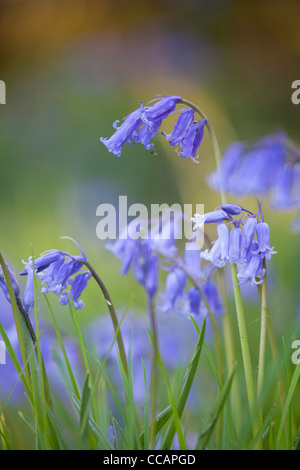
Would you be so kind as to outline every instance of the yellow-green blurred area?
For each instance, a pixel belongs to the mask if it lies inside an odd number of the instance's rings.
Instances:
[[[36,255],[48,249],[57,248],[78,254],[70,241],[59,239],[63,236],[73,237],[82,245],[92,263],[103,278],[119,311],[127,306],[131,294],[135,294],[134,305],[142,310],[145,304],[142,291],[130,275],[123,277],[119,274],[120,264],[96,236],[96,209],[100,203],[117,204],[119,195],[127,195],[129,204],[142,203],[149,207],[153,203],[205,204],[205,211],[212,211],[219,203],[219,195],[206,186],[205,177],[215,166],[211,144],[207,132],[200,148],[198,164],[180,158],[161,136],[155,137],[156,155],[146,151],[142,145],[124,146],[121,158],[114,157],[98,139],[112,135],[114,121],[122,118],[138,107],[141,100],[146,103],[158,94],[179,95],[194,102],[204,110],[214,126],[222,152],[234,140],[254,139],[282,128],[299,143],[300,106],[291,103],[291,83],[299,78],[300,40],[300,4],[297,0],[277,1],[184,0],[148,1],[100,0],[45,1],[4,1],[0,2],[0,79],[6,83],[7,103],[0,106],[1,119],[0,134],[0,245],[2,254],[17,272],[22,269],[22,260],[31,256],[31,246]],[[264,202],[265,217],[271,228],[271,241],[278,253],[272,257],[269,276],[269,301],[278,338],[288,334],[288,348],[294,327],[294,336],[299,335],[297,311],[299,296],[300,259],[299,236],[290,232],[289,223],[294,213],[273,213]],[[104,302],[92,280],[83,297],[86,307],[79,315],[83,322],[105,311]],[[259,307],[256,289],[246,293],[257,302],[249,306],[249,328],[256,341],[259,327]],[[70,316],[53,295],[52,304],[60,314],[63,325]],[[256,210],[256,200],[238,201],[250,209]],[[163,129],[168,132],[174,122],[171,117]],[[40,309],[44,311],[46,306],[40,297]]]

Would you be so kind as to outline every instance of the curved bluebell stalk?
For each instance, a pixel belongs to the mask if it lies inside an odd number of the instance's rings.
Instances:
[[[104,283],[93,267],[88,260],[82,260],[81,262],[90,272],[92,276],[100,288],[102,292],[109,311],[114,328],[117,342],[122,363],[126,375],[128,375],[128,367],[126,355],[122,336],[117,316],[112,300],[108,291]]]

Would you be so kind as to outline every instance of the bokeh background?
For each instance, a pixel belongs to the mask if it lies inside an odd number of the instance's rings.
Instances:
[[[120,264],[96,237],[96,207],[102,203],[117,203],[119,195],[127,195],[129,204],[137,202],[148,205],[152,203],[204,203],[206,211],[213,210],[219,203],[218,194],[208,189],[204,176],[215,168],[209,137],[205,137],[199,153],[200,164],[183,160],[158,136],[156,140],[157,154],[151,154],[141,146],[125,146],[120,159],[111,154],[99,140],[101,136],[109,136],[113,133],[112,123],[159,94],[180,95],[198,104],[209,117],[214,126],[222,152],[232,141],[257,138],[281,127],[299,144],[300,107],[291,103],[291,83],[300,77],[300,3],[296,0],[274,0],[243,2],[231,0],[151,0],[135,1],[113,0],[93,0],[45,1],[0,1],[0,79],[5,81],[7,89],[7,105],[0,105],[0,250],[16,271],[22,270],[22,259],[52,248],[74,250],[70,242],[59,238],[66,235],[75,238],[84,248],[88,256],[107,284],[118,309],[122,310],[128,303],[129,296],[134,295],[134,307],[144,312],[144,296],[130,275],[126,278],[119,275]],[[300,334],[298,315],[300,266],[299,235],[292,234],[288,225],[294,213],[273,212],[263,205],[271,229],[272,241],[279,253],[272,258],[269,279],[270,302],[277,338],[285,336],[289,347],[293,338]],[[104,303],[94,284],[83,295],[86,307],[80,314],[80,321],[84,324],[105,311]],[[249,328],[254,357],[256,352],[259,312],[257,292],[247,290]],[[68,312],[52,298],[63,328],[72,331]],[[6,314],[5,299],[0,296],[0,316]],[[41,315],[48,316],[42,297],[40,303]],[[255,210],[255,200],[240,201]]]

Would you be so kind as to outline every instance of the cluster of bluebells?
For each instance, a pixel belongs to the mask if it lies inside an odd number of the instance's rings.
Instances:
[[[36,277],[42,281],[42,293],[45,294],[52,292],[58,296],[59,302],[63,305],[67,305],[69,300],[70,295],[76,309],[82,309],[85,305],[80,298],[83,291],[86,287],[91,275],[90,271],[82,271],[83,262],[87,262],[87,258],[81,247],[75,241],[81,252],[81,256],[73,256],[59,250],[51,250],[42,254],[41,256],[34,260],[30,257],[28,262],[24,262],[26,268],[19,274],[28,276],[23,298],[23,307],[28,314],[34,306],[34,268]]]
[[[176,106],[181,103],[182,98],[178,96],[162,96],[148,103],[148,105],[154,101],[157,102],[151,106],[144,106],[142,102],[140,107],[124,118],[122,125],[117,121],[112,125],[116,130],[114,134],[109,138],[105,138],[101,137],[100,140],[107,148],[111,152],[120,157],[125,142],[131,145],[139,142],[148,150],[153,150],[154,146],[152,139],[159,133],[163,120],[175,111]],[[202,141],[204,133],[204,127],[207,121],[206,119],[195,121],[194,110],[189,107],[179,110],[179,116],[172,132],[168,135],[162,132],[172,146],[178,146],[178,152],[181,157],[195,160],[197,157],[197,151]]]
[[[220,167],[208,177],[208,184],[215,190],[222,190],[237,197],[251,195],[262,197],[268,196],[272,207],[277,210],[287,211],[288,210],[300,209],[300,148],[283,133],[283,132],[279,132],[272,135],[266,136],[252,143],[242,142],[237,142],[229,146],[222,158]],[[292,228],[296,231],[300,231],[300,215],[292,224]]]
[[[206,300],[212,313],[222,315],[224,311],[216,284],[210,279],[215,268],[211,266],[202,269],[199,250],[186,249],[183,258],[178,254],[178,248],[175,243],[178,224],[182,219],[183,214],[178,214],[175,218],[165,223],[157,224],[159,228],[149,231],[147,238],[132,238],[127,227],[126,235],[114,242],[107,245],[108,249],[121,260],[121,274],[127,274],[131,266],[134,277],[146,291],[149,297],[153,299],[159,288],[159,268],[163,268],[167,273],[164,293],[160,292],[158,308],[161,312],[172,312],[182,315],[192,315],[199,319],[208,313],[202,295]]]
[[[112,252],[115,256],[121,260],[121,274],[126,275],[131,267],[134,276],[136,280],[145,290],[150,299],[153,299],[157,291],[159,283],[159,254],[167,258],[171,258],[175,256],[177,252],[177,248],[175,244],[176,232],[182,216],[177,215],[166,223],[162,219],[147,226],[147,233],[143,238],[137,237],[135,232],[134,234],[128,225],[117,241],[106,244],[106,248]]]
[[[165,289],[165,293],[160,295],[163,299],[163,303],[159,309],[164,312],[174,312],[183,315],[192,315],[197,319],[201,319],[207,315],[207,304],[211,313],[215,315],[222,315],[224,312],[222,301],[215,283],[211,278],[214,270],[210,266],[201,267],[201,259],[199,255],[199,250],[190,250],[186,249],[184,253],[184,258],[176,258],[166,278]]]
[[[269,261],[272,254],[275,254],[274,247],[270,247],[270,232],[268,224],[264,221],[263,214],[260,206],[257,214],[254,214],[240,206],[235,204],[226,204],[214,211],[200,216],[196,214],[193,220],[195,224],[194,229],[203,228],[204,223],[218,223],[217,228],[218,238],[213,244],[212,248],[201,252],[201,257],[215,266],[219,268],[225,266],[227,262],[235,264],[239,267],[238,275],[239,285],[249,280],[252,285],[257,285],[262,283],[265,274],[264,261]]]

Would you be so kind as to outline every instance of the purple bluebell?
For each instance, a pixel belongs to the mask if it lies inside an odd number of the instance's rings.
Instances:
[[[218,238],[220,242],[220,261],[226,263],[229,259],[229,233],[227,225],[223,223],[219,223],[217,227]]]
[[[188,107],[187,109],[181,110],[177,121],[172,132],[168,135],[163,132],[162,133],[167,139],[172,146],[181,145],[183,139],[189,130],[194,121],[194,111]]]
[[[232,263],[236,263],[240,262],[241,256],[241,241],[242,237],[241,230],[235,226],[231,228],[230,232],[229,253],[229,262]]]
[[[233,215],[240,215],[243,209],[240,205],[234,204],[230,204],[228,203],[223,205],[222,204],[221,209],[224,211],[228,214]]]
[[[6,267],[8,271],[11,282],[15,296],[18,298],[20,294],[20,288],[16,275],[11,267],[8,263],[6,263]],[[1,265],[0,268],[0,287],[5,295],[6,299],[10,302],[9,290],[6,284],[5,277]]]
[[[188,292],[189,308],[190,314],[198,316],[199,314],[200,316],[200,309],[202,301],[201,295],[198,288],[196,287],[191,287]]]
[[[27,313],[29,313],[32,309],[34,305],[34,276],[32,267],[29,263],[26,265],[27,271],[27,279],[26,286],[24,290],[23,299],[23,305],[26,312]]]
[[[138,239],[136,240],[132,239],[128,236],[129,238],[119,239],[112,243],[108,243],[106,246],[112,253],[122,261],[121,272],[125,276],[131,267],[134,276],[138,283],[142,285],[146,290],[151,298],[153,298],[156,292],[158,285],[158,255],[152,250],[150,242],[148,239]]]
[[[163,120],[175,111],[176,106],[183,100],[178,96],[160,96],[156,100],[152,100],[146,107],[141,102],[141,107],[125,118],[121,126],[117,127],[119,120],[113,124],[117,131],[109,138],[100,137],[100,141],[113,153],[119,157],[125,143],[132,144],[139,142],[143,144],[147,150],[153,149],[154,145],[152,141],[153,137],[158,134]],[[197,151],[203,139],[204,133],[204,128],[208,119],[194,121],[194,112],[190,107],[179,111],[180,114],[172,132],[168,135],[162,132],[172,146],[179,146],[178,153],[182,158],[190,158],[195,161],[197,160]],[[157,102],[151,106],[148,105],[154,101]]]
[[[252,254],[259,254],[257,253],[263,254],[265,258],[269,261],[271,257],[272,254],[276,254],[278,252],[274,251],[274,247],[271,248],[270,243],[270,230],[268,224],[265,222],[259,222],[256,227],[257,241],[258,245],[256,249],[251,251]]]
[[[218,268],[223,267],[228,262],[236,264],[239,268],[238,278],[241,284],[249,280],[252,285],[263,282],[264,271],[263,266],[263,260],[269,261],[272,254],[276,253],[270,243],[270,232],[268,224],[264,222],[264,218],[260,203],[258,203],[258,212],[256,215],[238,205],[241,210],[231,210],[234,205],[230,205],[229,210],[231,213],[227,223],[229,227],[232,223],[233,225],[229,232],[226,221],[219,222],[217,227],[218,239],[212,244],[212,248],[201,251],[200,256],[202,258]],[[235,211],[237,212],[236,216],[240,216],[240,218],[234,218]],[[216,219],[218,219],[218,210],[216,210]],[[258,221],[261,216],[262,220]]]
[[[263,267],[263,260],[264,256],[260,253],[255,254],[250,254],[247,259],[247,261],[237,275],[240,285],[247,281],[250,281],[252,285],[258,285],[263,282],[263,278],[265,274],[265,270]],[[258,247],[258,244],[255,240],[252,244],[251,251],[255,253]],[[259,278],[259,280],[256,279]]]
[[[225,312],[220,294],[219,293],[217,286],[212,280],[206,280],[202,285],[202,291],[205,298],[212,314],[217,315],[223,315]],[[201,312],[204,316],[205,315],[207,314],[207,310],[205,305],[203,301],[201,307]]]
[[[148,150],[150,150],[154,148],[154,143],[152,142],[151,141],[154,136],[157,135],[162,122],[162,120],[160,120],[150,123],[145,123],[139,130],[134,132],[132,136],[132,141],[128,141],[128,143],[132,145],[133,144],[139,142]]]
[[[151,249],[147,240],[141,240],[140,243],[137,243],[132,263],[132,271],[136,280],[145,288],[149,295],[152,300],[156,292],[158,285],[158,255],[154,254]]]
[[[149,106],[144,107],[142,103],[141,109],[143,110],[143,118],[144,122],[151,123],[167,118],[176,108],[176,104],[181,101],[181,97],[177,96],[162,96],[157,98],[157,102],[153,105],[149,107]]]
[[[193,218],[192,219],[192,223],[193,221],[194,225],[193,229],[195,230],[198,228],[202,228],[204,224],[221,222],[227,219],[227,220],[230,219],[230,214],[229,214],[225,211],[223,209],[219,209],[214,211],[203,214],[195,214]]]
[[[117,157],[121,157],[121,152],[123,147],[126,142],[130,142],[134,133],[139,129],[143,122],[141,118],[143,111],[141,108],[139,108],[126,117],[124,118],[124,122],[117,128],[119,121],[115,121],[113,126],[117,131],[109,138],[105,138],[101,137],[100,140],[107,148],[110,152],[114,153]]]
[[[252,245],[252,242],[254,238],[256,232],[257,220],[255,217],[249,217],[246,221],[242,228],[241,247],[241,259],[242,261],[246,260]]]
[[[252,194],[257,195],[267,195],[270,190],[275,186],[282,171],[285,160],[285,156],[286,138],[280,133],[264,137],[250,144],[241,142],[232,144],[226,151],[223,156],[219,169],[209,176],[208,180],[208,184],[218,191],[221,187],[225,192],[238,196],[243,196]]]
[[[292,210],[300,206],[300,174],[298,166],[286,165],[283,169],[278,179],[277,185],[273,190],[271,198],[271,204],[274,209],[281,210]]]
[[[167,276],[165,289],[164,304],[161,308],[162,311],[169,311],[174,309],[176,300],[182,296],[183,294],[187,279],[187,275],[183,270],[176,266],[175,266]]]
[[[86,287],[87,283],[91,276],[89,272],[85,271],[79,273],[83,265],[83,261],[87,261],[86,255],[81,247],[75,240],[71,239],[78,247],[82,256],[73,256],[59,250],[51,250],[44,253],[34,261],[31,256],[25,264],[25,270],[19,274],[27,276],[27,283],[24,293],[23,302],[25,310],[29,313],[34,304],[34,291],[33,287],[34,275],[33,270],[34,268],[36,277],[42,281],[42,293],[47,294],[51,292],[55,293],[58,297],[61,304],[66,305],[68,302],[68,296],[71,295],[76,309],[83,308],[84,304],[79,298],[82,292]]]
[[[220,256],[221,258],[221,250],[220,241],[218,238],[213,244],[211,250],[207,249],[203,251],[201,251],[200,256],[205,260],[211,262],[214,266],[219,267],[223,267],[226,263],[226,261],[221,261]]]
[[[205,120],[195,122],[191,125],[186,135],[182,139],[180,145],[182,151],[178,152],[181,157],[186,158],[191,158],[192,160],[196,160],[197,156],[196,154],[203,139],[204,135],[204,127],[207,123],[207,119],[203,119]]]
[[[177,103],[182,99],[177,96],[168,96],[158,98],[158,100],[153,106],[144,106],[141,102],[141,107],[136,110],[124,118],[124,122],[118,128],[119,121],[116,121],[113,126],[117,131],[109,138],[105,138],[101,137],[100,140],[107,148],[111,152],[120,158],[124,144],[127,143],[132,144],[138,142],[142,143],[148,150],[154,148],[151,139],[156,135],[157,135],[163,119],[173,112]]]

